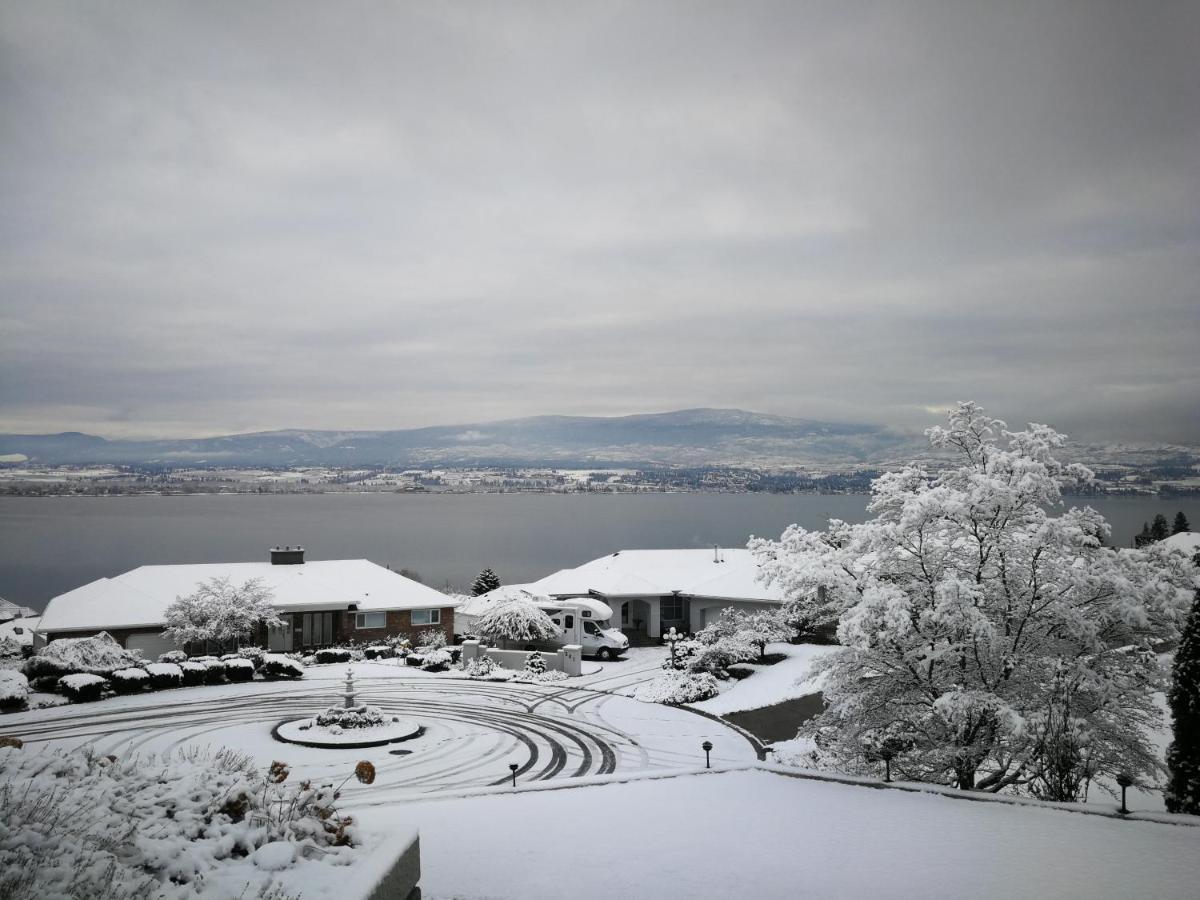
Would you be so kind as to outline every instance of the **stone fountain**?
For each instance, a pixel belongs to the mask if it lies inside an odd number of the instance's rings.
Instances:
[[[382,746],[416,737],[422,730],[419,724],[409,720],[387,715],[376,707],[356,704],[356,693],[352,668],[348,667],[340,696],[343,705],[331,707],[314,717],[284,721],[271,732],[277,740],[309,747],[332,749],[344,749]]]

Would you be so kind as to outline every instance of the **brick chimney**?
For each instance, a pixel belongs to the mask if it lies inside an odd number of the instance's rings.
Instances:
[[[272,565],[302,565],[304,562],[304,548],[298,546],[294,548],[290,546],[283,548],[277,546],[270,549],[271,559]]]

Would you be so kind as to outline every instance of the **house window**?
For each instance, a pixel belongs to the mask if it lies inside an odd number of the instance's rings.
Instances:
[[[422,625],[433,625],[440,624],[440,609],[425,609],[423,610],[413,610],[411,613],[411,622],[413,626]]]
[[[386,625],[386,614],[382,612],[373,612],[369,613],[356,613],[355,622],[356,629],[373,629],[384,628]]]
[[[662,598],[660,605],[660,616],[662,620],[671,621],[679,621],[683,619],[683,599],[679,597]]]

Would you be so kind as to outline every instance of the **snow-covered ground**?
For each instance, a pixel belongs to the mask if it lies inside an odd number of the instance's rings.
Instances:
[[[820,690],[819,680],[810,675],[809,668],[814,661],[839,649],[835,646],[804,644],[796,645],[780,643],[767,645],[767,653],[784,653],[788,658],[773,665],[749,665],[755,670],[753,675],[739,681],[731,681],[718,696],[693,704],[695,708],[717,715],[765,707],[787,700],[812,694]]]
[[[607,900],[613,896],[657,898],[951,898],[1060,900],[1151,897],[1161,900],[1194,900],[1200,892],[1200,828],[1111,819],[1046,809],[956,800],[940,797],[800,780],[760,771],[718,773],[560,790],[407,804],[360,811],[360,820],[368,828],[420,826],[425,897]]]

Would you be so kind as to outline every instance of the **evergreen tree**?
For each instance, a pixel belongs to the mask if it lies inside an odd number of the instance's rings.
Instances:
[[[1173,667],[1173,681],[1168,697],[1172,715],[1174,739],[1168,748],[1166,760],[1169,771],[1169,781],[1164,793],[1166,809],[1174,813],[1200,814],[1200,591],[1198,591],[1176,652]],[[1200,553],[1193,560],[1200,567]]]
[[[484,594],[501,586],[501,581],[491,568],[485,568],[476,578],[472,585],[472,591],[473,595],[478,596]]]
[[[1150,528],[1151,539],[1155,542],[1160,541],[1168,537],[1170,533],[1168,523],[1166,517],[1160,513],[1155,516]]]
[[[1134,537],[1134,548],[1141,548],[1153,543],[1153,539],[1149,523],[1144,521],[1143,528],[1139,534]]]
[[[1183,512],[1179,511],[1175,516],[1171,534],[1177,534],[1190,531],[1191,529],[1189,521]]]

